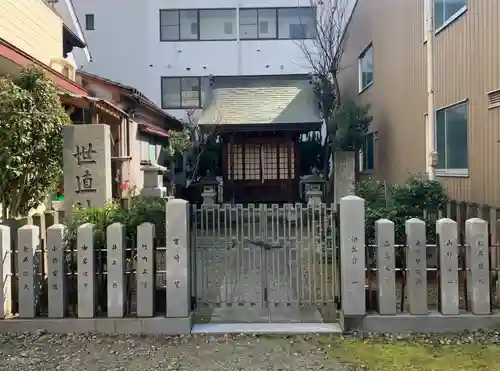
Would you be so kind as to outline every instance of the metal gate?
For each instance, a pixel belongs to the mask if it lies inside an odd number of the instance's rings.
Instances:
[[[334,224],[333,209],[324,205],[241,205],[224,204],[214,205],[192,206],[192,245],[194,249],[192,264],[193,278],[191,287],[196,301],[196,310],[200,318],[214,322],[330,322],[336,319],[335,297],[338,291],[337,282],[336,229]]]

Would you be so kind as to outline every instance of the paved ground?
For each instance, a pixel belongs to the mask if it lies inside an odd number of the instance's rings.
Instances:
[[[90,335],[52,335],[40,333],[34,335],[16,335],[0,334],[0,370],[17,371],[53,370],[76,371],[116,371],[120,370],[135,371],[156,370],[223,371],[246,370],[330,370],[335,371],[348,370],[337,361],[328,358],[325,350],[311,337],[293,337],[283,336],[279,337],[229,336],[191,336],[179,338],[153,337],[110,337]]]

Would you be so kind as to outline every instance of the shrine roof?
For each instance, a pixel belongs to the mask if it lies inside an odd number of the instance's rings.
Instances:
[[[208,95],[211,99],[205,105],[199,121],[199,125],[261,125],[265,124],[269,125],[276,124],[280,125],[293,124],[321,124],[322,120],[313,88],[307,75],[282,75],[276,76],[226,77],[215,77]]]

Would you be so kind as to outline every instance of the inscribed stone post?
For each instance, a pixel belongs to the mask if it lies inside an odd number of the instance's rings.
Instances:
[[[11,314],[12,306],[12,279],[11,272],[12,274],[11,265],[11,235],[9,226],[0,225],[0,259],[1,257],[0,266],[0,318],[5,318]]]
[[[392,221],[385,219],[379,219],[375,224],[377,251],[377,263],[378,295],[379,313],[389,315],[396,314],[396,296],[395,273],[395,267],[394,224]]]
[[[440,268],[440,295],[441,313],[447,315],[455,315],[459,314],[459,297],[458,274],[458,246],[457,242],[458,234],[457,223],[449,218],[444,218],[437,221],[436,230],[438,232]]]
[[[56,224],[47,229],[46,237],[48,276],[48,316],[51,318],[63,318],[65,314],[66,302],[66,283],[64,266],[65,260],[65,253],[66,245],[64,240],[66,231],[64,226],[60,224]]]
[[[340,230],[341,284],[342,310],[344,315],[364,315],[366,311],[365,280],[365,218],[364,199],[354,196],[345,196],[340,201]]]
[[[426,235],[425,224],[421,219],[413,218],[406,221],[405,225],[407,242],[406,266],[408,271],[408,300],[410,313],[417,315],[424,315],[428,314],[427,290],[427,256]]]
[[[470,269],[467,280],[469,296],[469,300],[471,300],[471,309],[473,314],[481,315],[490,314],[491,310],[490,303],[489,257],[488,232],[488,223],[481,219],[477,218],[473,218],[466,221],[466,239],[469,246],[467,253]]]
[[[89,223],[80,226],[77,230],[77,261],[78,282],[77,287],[78,295],[78,318],[93,318],[95,315],[95,277],[94,254],[94,243],[93,239],[94,235],[94,225]]]
[[[150,223],[143,223],[137,227],[137,314],[138,317],[152,317],[154,314],[154,287],[155,279],[153,266],[154,254],[154,226]]]
[[[36,314],[36,300],[38,292],[38,283],[37,270],[38,266],[36,256],[39,244],[39,227],[32,225],[26,225],[18,229],[18,266],[19,300],[19,318],[34,318]]]
[[[123,317],[125,308],[125,284],[124,280],[125,244],[125,229],[123,225],[119,223],[114,223],[107,227],[107,287],[108,317]]]
[[[64,148],[63,149],[65,206],[66,210],[71,210],[72,206],[102,206],[112,199],[111,177],[111,155],[110,130],[108,125],[100,124],[92,124],[90,125],[67,125],[63,127]]]
[[[190,309],[190,288],[188,275],[189,271],[188,249],[190,240],[189,235],[189,225],[188,221],[189,213],[189,208],[188,201],[180,199],[173,199],[167,202],[166,211],[166,277],[166,306],[167,317],[188,317]]]

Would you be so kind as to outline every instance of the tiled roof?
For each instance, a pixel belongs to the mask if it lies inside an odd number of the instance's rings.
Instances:
[[[261,76],[257,77],[217,77],[208,95],[209,99],[203,110],[200,120],[200,125],[206,125],[215,124],[219,125],[250,124],[279,124],[302,123],[317,123],[322,121],[315,95],[307,77],[297,76]]]

